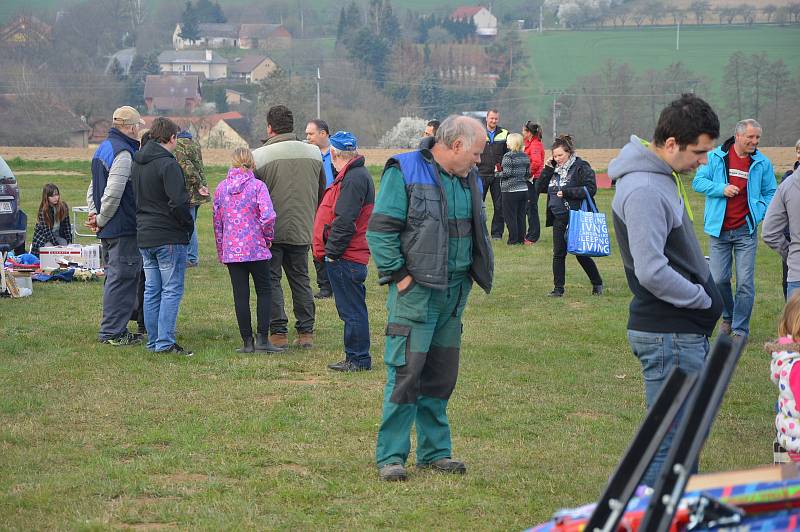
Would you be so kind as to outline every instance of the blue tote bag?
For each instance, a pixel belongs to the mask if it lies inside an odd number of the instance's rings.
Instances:
[[[569,224],[567,236],[567,252],[574,255],[600,257],[610,255],[610,239],[605,214],[598,211],[586,187],[582,187],[586,198],[582,201],[580,210],[570,210],[569,217]]]

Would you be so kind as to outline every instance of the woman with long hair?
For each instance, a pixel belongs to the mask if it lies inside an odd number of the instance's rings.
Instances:
[[[546,164],[537,183],[537,190],[541,193],[547,193],[547,209],[546,226],[553,226],[553,268],[554,288],[547,296],[552,297],[560,297],[564,296],[565,278],[565,261],[567,253],[566,235],[570,210],[579,210],[581,203],[586,197],[586,190],[592,198],[596,192],[596,184],[595,173],[588,162],[576,156],[573,138],[568,135],[559,135],[552,144],[551,158]],[[593,259],[587,256],[575,256],[593,285],[592,295],[601,295],[603,291],[603,281]]]
[[[537,242],[540,237],[540,224],[538,212],[538,193],[536,190],[536,181],[540,176],[544,166],[544,149],[541,141],[543,132],[542,128],[539,124],[529,121],[523,127],[522,133],[524,140],[524,150],[530,161],[530,178],[527,185],[528,190],[526,210],[528,226],[524,242],[527,245],[531,245]]]
[[[31,252],[38,256],[40,247],[65,245],[73,243],[72,229],[69,214],[69,206],[61,198],[59,189],[55,184],[49,183],[43,186],[42,197],[38,211],[37,223],[34,229]]]

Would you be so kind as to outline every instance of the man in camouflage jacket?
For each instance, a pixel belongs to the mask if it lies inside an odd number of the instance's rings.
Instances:
[[[199,260],[196,217],[201,205],[209,201],[209,193],[205,176],[200,144],[196,141],[188,131],[183,131],[178,134],[177,144],[174,154],[183,171],[186,183],[186,188],[190,198],[190,211],[195,222],[195,227],[189,245],[187,253],[189,267],[198,266]]]

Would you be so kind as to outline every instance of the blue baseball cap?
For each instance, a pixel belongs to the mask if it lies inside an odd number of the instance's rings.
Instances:
[[[330,144],[337,150],[342,151],[353,151],[357,149],[357,139],[352,133],[345,131],[339,131],[329,137]]]

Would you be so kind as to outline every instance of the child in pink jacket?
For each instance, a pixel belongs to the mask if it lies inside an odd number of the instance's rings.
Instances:
[[[231,280],[236,318],[244,346],[236,351],[242,353],[251,353],[255,351],[278,352],[285,350],[271,344],[268,339],[269,331],[271,299],[270,260],[272,256],[270,251],[276,217],[266,184],[253,175],[255,165],[251,152],[244,148],[237,148],[233,154],[233,164],[226,177],[216,188],[213,205],[213,221],[217,253],[220,262],[227,266]],[[253,335],[249,302],[249,279],[252,275],[257,297],[257,329],[255,339]]]
[[[774,446],[774,462],[800,462],[800,414],[797,402],[800,392],[800,358],[800,291],[796,291],[786,304],[779,322],[779,337],[776,341],[765,344],[765,349],[772,354],[771,367],[771,379],[778,388],[777,414],[775,419],[776,439]]]

